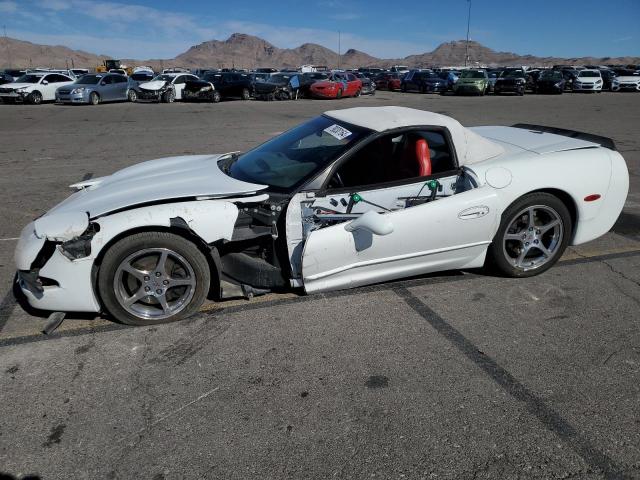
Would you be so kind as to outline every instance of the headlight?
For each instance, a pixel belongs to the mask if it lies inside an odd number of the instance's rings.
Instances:
[[[79,88],[74,88],[71,92],[71,94],[78,94],[82,93],[87,89],[84,87],[77,87]]]
[[[205,86],[201,88],[201,91],[208,91],[213,90],[213,87],[210,85],[206,86]]]
[[[596,80],[596,84],[602,84],[602,80],[598,80],[597,82]]]
[[[28,87],[24,87],[16,89],[15,88],[15,92],[18,93],[25,93]]]
[[[558,82],[553,86],[557,87],[561,87],[561,82]]]

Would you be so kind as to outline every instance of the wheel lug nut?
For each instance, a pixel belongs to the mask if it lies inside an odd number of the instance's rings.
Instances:
[[[147,286],[143,289],[147,292],[148,292],[152,289],[151,288]]]
[[[525,242],[525,246],[529,246],[529,242]]]
[[[155,276],[158,277],[162,276],[161,275],[161,273],[159,272],[155,272]]]
[[[164,280],[163,283],[164,285],[168,285],[169,283],[169,281],[168,280]]]
[[[150,277],[145,275],[144,277],[144,281],[149,281],[150,279]]]
[[[156,292],[158,294],[162,294],[162,289],[157,289]]]
[[[538,239],[534,240],[534,244],[538,244],[540,242],[537,240]]]
[[[542,232],[540,230],[536,230],[536,234],[538,234],[538,235]]]

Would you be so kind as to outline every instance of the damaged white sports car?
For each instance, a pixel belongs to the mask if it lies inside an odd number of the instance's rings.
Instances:
[[[502,274],[519,277],[541,274],[556,262],[568,244],[582,244],[609,231],[621,211],[628,192],[627,164],[609,139],[576,132],[529,125],[466,128],[453,119],[433,113],[395,106],[329,111],[245,153],[175,157],[146,162],[103,177],[72,185],[79,191],[24,228],[15,253],[19,285],[33,307],[54,311],[108,312],[118,321],[137,325],[179,319],[195,312],[207,297],[217,299],[298,288],[308,293],[351,287],[442,270],[475,268],[489,264]]]

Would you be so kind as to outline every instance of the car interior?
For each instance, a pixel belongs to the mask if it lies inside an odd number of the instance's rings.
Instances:
[[[337,189],[378,185],[434,175],[442,174],[456,169],[455,161],[448,143],[445,137],[440,131],[416,130],[403,133],[395,133],[379,137],[362,148],[349,158],[333,175],[329,183],[329,189]]]

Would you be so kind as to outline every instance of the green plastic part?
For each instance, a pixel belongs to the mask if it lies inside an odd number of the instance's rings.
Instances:
[[[438,188],[438,186],[439,182],[436,180],[431,180],[427,182],[427,184],[428,188],[433,191],[434,190]]]
[[[357,193],[355,193],[351,195],[351,199],[352,199],[354,203],[360,203],[358,202],[362,201],[362,197]]]

